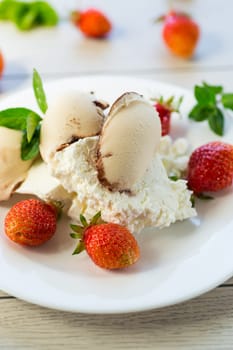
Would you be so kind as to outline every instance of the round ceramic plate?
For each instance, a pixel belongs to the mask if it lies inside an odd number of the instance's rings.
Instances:
[[[4,217],[7,211],[13,203],[24,198],[22,195],[14,195],[10,201],[2,202],[0,208],[0,289],[10,294],[27,301],[44,306],[67,311],[91,313],[125,313],[162,307],[187,300],[208,291],[232,276],[233,272],[233,256],[232,252],[233,240],[233,218],[232,213],[233,197],[232,188],[217,195],[215,200],[209,201],[197,202],[198,216],[191,220],[176,223],[166,229],[159,230],[153,229],[144,230],[138,238],[141,249],[141,259],[135,265],[130,268],[113,272],[101,269],[92,263],[85,252],[76,257],[71,255],[76,242],[69,237],[69,220],[65,217],[59,222],[57,234],[47,243],[43,246],[32,249],[20,246],[8,240],[4,233],[3,224]],[[161,95],[168,97],[172,95],[184,97],[181,109],[182,117],[173,119],[172,132],[173,137],[183,136],[187,138],[193,147],[218,138],[209,129],[205,123],[193,123],[188,121],[186,117],[187,113],[194,104],[193,93],[175,86],[145,80],[112,76],[88,76],[69,79],[59,80],[44,85],[49,103],[59,92],[69,89],[75,89],[87,91],[94,91],[98,97],[111,102],[125,91],[136,91],[148,97],[157,97]],[[19,106],[37,108],[32,90],[28,89],[11,95],[0,102],[0,110],[10,107]],[[223,140],[233,142],[233,126],[229,124]]]

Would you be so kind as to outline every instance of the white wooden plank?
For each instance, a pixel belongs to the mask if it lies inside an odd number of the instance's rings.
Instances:
[[[125,349],[190,349],[194,350],[227,349],[232,349],[233,339],[233,288],[222,288],[216,290],[190,302],[170,307],[164,309],[125,315],[90,315],[66,313],[42,308],[14,299],[0,300],[1,311],[0,316],[0,348],[6,350],[15,349],[19,350],[38,349],[55,350],[64,349]]]

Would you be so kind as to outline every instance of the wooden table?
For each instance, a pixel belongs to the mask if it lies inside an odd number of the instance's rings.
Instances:
[[[160,0],[128,1],[123,0],[113,1],[98,0],[83,3],[101,8],[111,17],[115,28],[109,40],[98,41],[83,39],[76,29],[69,24],[65,17],[76,1],[59,1],[63,19],[58,27],[53,29],[40,29],[27,33],[20,33],[10,24],[0,24],[1,40],[0,45],[6,60],[6,68],[4,76],[0,83],[1,96],[30,84],[30,78],[33,67],[37,68],[44,80],[48,80],[65,76],[106,73],[143,77],[176,84],[192,89],[195,83],[205,82],[221,84],[229,91],[233,91],[233,59],[232,22],[233,2],[229,0],[197,0],[193,1],[183,0],[174,2],[178,8],[191,13],[199,21],[202,31],[201,39],[195,58],[189,61],[176,58],[169,54],[163,45],[160,34],[160,25],[153,25],[153,19],[167,10],[168,2]],[[159,310],[123,315],[90,315],[66,313],[47,309],[32,305],[0,292],[0,350],[52,349],[56,350],[63,349],[233,349],[233,279],[206,294],[189,302]],[[52,1],[58,5],[58,1]]]

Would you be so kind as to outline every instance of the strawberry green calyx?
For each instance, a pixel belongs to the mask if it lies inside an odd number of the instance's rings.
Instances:
[[[158,98],[152,98],[152,100],[158,103],[167,109],[171,112],[175,112],[179,113],[180,111],[180,106],[183,100],[183,96],[181,96],[177,99],[175,99],[175,96],[171,96],[167,99],[164,99],[163,95]]]
[[[57,220],[59,220],[61,218],[62,214],[62,210],[64,206],[64,205],[61,201],[55,200],[50,201],[45,203],[48,204],[54,212],[56,216]]]
[[[72,23],[77,24],[79,23],[81,16],[81,12],[79,11],[72,11],[70,15],[70,19]]]
[[[104,223],[106,222],[102,220],[101,215],[101,211],[100,211],[96,214],[94,215],[89,224],[84,216],[85,215],[80,214],[80,219],[81,225],[79,225],[71,224],[70,227],[74,232],[70,233],[71,238],[79,240],[77,245],[75,249],[72,254],[73,255],[79,254],[80,253],[84,250],[85,250],[84,236],[86,229],[92,226],[97,225]]]

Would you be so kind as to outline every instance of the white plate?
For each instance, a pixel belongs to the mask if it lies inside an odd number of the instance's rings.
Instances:
[[[19,246],[8,240],[3,231],[3,221],[7,210],[13,203],[24,197],[17,195],[9,202],[1,204],[0,211],[1,222],[0,249],[0,288],[6,292],[24,300],[44,306],[69,311],[91,313],[122,313],[157,308],[177,303],[192,298],[213,288],[233,275],[233,218],[232,214],[233,198],[231,189],[219,195],[214,201],[197,202],[198,217],[193,220],[188,220],[172,225],[169,229],[158,230],[152,229],[144,231],[139,238],[141,249],[141,258],[137,264],[128,269],[115,272],[106,271],[95,266],[87,256],[85,252],[78,256],[71,256],[75,243],[69,236],[68,220],[64,218],[58,225],[59,229],[53,239],[43,246],[31,249]],[[146,80],[112,76],[91,76],[60,80],[45,85],[48,101],[61,90],[77,88],[87,91],[94,90],[97,96],[111,102],[122,93],[126,91],[136,91],[147,96],[169,95],[184,96],[182,107],[183,114],[190,109],[194,102],[191,92],[177,87]],[[175,119],[173,125],[173,134],[188,137],[193,147],[217,138],[208,128],[205,123],[189,123],[184,116],[183,120]],[[0,109],[15,106],[21,106],[37,108],[32,90],[24,90],[5,98],[0,104]],[[223,140],[233,141],[233,126],[227,130]]]

